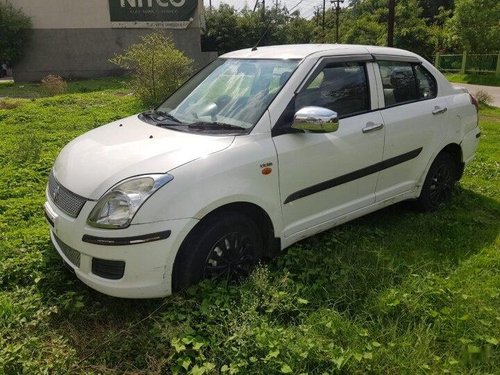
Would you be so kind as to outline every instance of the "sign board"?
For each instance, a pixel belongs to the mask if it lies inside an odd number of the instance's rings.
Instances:
[[[198,4],[198,0],[109,0],[109,4],[110,16],[113,27],[171,27],[176,28],[189,25]]]

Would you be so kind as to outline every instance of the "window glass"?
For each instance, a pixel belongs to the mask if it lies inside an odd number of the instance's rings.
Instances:
[[[295,112],[306,106],[318,106],[330,109],[338,113],[339,117],[343,117],[354,114],[364,112],[370,109],[369,92],[364,63],[337,63],[328,65],[314,77],[304,90],[297,95],[295,105]]]
[[[417,91],[417,83],[411,63],[383,61],[378,61],[382,82],[385,101],[385,106],[390,106],[395,104],[418,100],[419,99],[419,95]]]
[[[175,117],[184,124],[203,123],[213,123],[218,122],[242,127],[248,129],[255,125],[274,98],[290,77],[299,61],[289,60],[269,59],[265,60],[253,59],[218,59],[196,75],[158,107],[158,110],[169,114]]]
[[[417,83],[419,98],[421,99],[432,98],[436,97],[437,93],[437,85],[435,80],[433,76],[425,68],[420,65],[415,65],[414,67],[416,75]]]

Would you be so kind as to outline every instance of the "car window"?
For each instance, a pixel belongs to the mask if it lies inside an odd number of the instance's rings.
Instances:
[[[338,113],[339,117],[343,117],[364,112],[370,109],[369,92],[368,85],[364,63],[338,63],[330,64],[323,68],[296,97],[295,106],[296,111],[307,106],[318,106],[330,109]]]
[[[415,65],[414,68],[416,75],[417,83],[419,98],[422,99],[433,98],[437,96],[437,85],[435,80],[431,73],[424,68],[423,66],[419,65]]]
[[[389,106],[435,97],[437,94],[437,86],[434,77],[424,68],[419,64],[403,62],[379,61],[378,64],[382,80],[384,97],[385,101],[385,106]]]

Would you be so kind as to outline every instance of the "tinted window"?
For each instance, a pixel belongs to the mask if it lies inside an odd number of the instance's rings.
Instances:
[[[420,65],[415,65],[414,68],[416,76],[419,98],[422,99],[433,98],[437,96],[437,85],[435,80],[431,73],[426,70],[425,68]]]
[[[378,61],[382,82],[385,101],[385,106],[389,106],[397,104],[435,97],[437,93],[437,87],[436,82],[432,75],[424,68],[420,64],[415,64],[402,62]]]
[[[339,117],[343,117],[364,112],[370,109],[369,92],[364,63],[336,63],[334,64],[329,64],[316,75],[309,80],[310,83],[297,95],[295,103],[295,110],[297,111],[306,106],[318,106],[330,109],[338,113]]]

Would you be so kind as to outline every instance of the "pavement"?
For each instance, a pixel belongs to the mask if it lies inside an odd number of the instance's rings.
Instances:
[[[456,83],[452,82],[450,83],[454,86],[463,87],[467,89],[470,93],[474,94],[481,90],[482,91],[486,92],[491,96],[493,100],[490,104],[497,107],[500,107],[500,87],[491,86],[477,85],[461,83]]]

